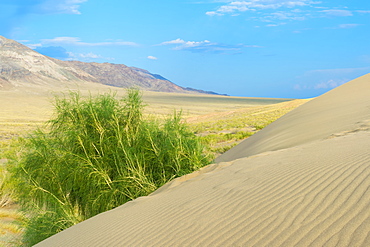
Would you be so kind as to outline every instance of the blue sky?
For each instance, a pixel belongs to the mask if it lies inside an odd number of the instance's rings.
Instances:
[[[88,62],[103,62],[118,63],[146,69],[153,73],[159,74],[181,86],[213,91],[236,96],[300,98],[314,97],[350,80],[370,72],[370,1],[356,0],[319,1],[313,0],[259,0],[237,1],[205,0],[140,0],[134,1],[116,0],[0,0],[0,35],[16,40],[46,55],[65,60],[78,60]]]

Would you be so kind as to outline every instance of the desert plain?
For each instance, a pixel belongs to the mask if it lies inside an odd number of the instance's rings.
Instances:
[[[191,123],[204,123],[215,122],[229,118],[233,120],[247,111],[257,116],[261,111],[271,111],[271,106],[288,107],[290,103],[294,107],[300,106],[217,158],[214,163],[198,171],[174,180],[147,197],[142,197],[76,225],[42,242],[37,246],[368,246],[370,241],[368,235],[370,226],[368,208],[370,201],[369,189],[370,141],[370,75],[365,75],[312,100],[261,99],[198,95],[144,92],[143,99],[148,105],[147,114],[170,114],[175,110],[182,110],[185,118]],[[14,90],[1,95],[2,112],[0,121],[2,142],[6,143],[14,136],[22,135],[44,124],[52,114],[52,100],[55,95],[60,95],[65,89],[55,88],[47,91],[33,87],[28,90]],[[93,89],[80,86],[67,89],[78,90],[85,95],[107,92],[115,89],[98,85]],[[118,97],[124,94],[123,90],[117,92]]]
[[[201,137],[217,138],[210,146],[215,145],[214,149],[228,149],[238,143],[244,138],[243,133],[254,133],[276,119],[309,100],[278,99],[270,98],[253,98],[224,96],[200,94],[188,94],[141,91],[145,106],[145,117],[163,118],[173,115],[175,111],[181,111],[183,120]],[[10,90],[0,90],[0,102],[1,106],[0,113],[0,160],[3,169],[7,165],[6,153],[17,150],[13,143],[18,137],[27,138],[30,133],[38,128],[47,129],[46,123],[54,115],[54,98],[68,96],[69,92],[79,92],[83,98],[107,93],[121,99],[126,93],[126,89],[91,83],[84,84],[80,82],[72,83],[65,82],[58,85],[45,85],[23,84]],[[1,231],[0,244],[7,246],[21,246],[22,227],[25,217],[17,204],[11,200],[3,204],[0,215],[0,227]],[[8,199],[9,195],[3,193],[1,198]],[[225,139],[227,135],[231,136]]]
[[[41,242],[35,246],[370,246],[370,73],[347,83],[298,107],[217,158],[214,163],[188,175],[175,179],[148,196],[139,198],[107,212],[102,213],[49,238]]]

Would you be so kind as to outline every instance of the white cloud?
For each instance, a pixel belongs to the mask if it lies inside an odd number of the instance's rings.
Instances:
[[[70,57],[65,60],[76,60],[83,61],[87,62],[96,61],[96,59],[113,60],[115,59],[113,58],[104,57],[102,56],[91,52],[87,53],[79,53],[67,52],[69,56]]]
[[[212,42],[208,40],[200,41],[186,41],[182,39],[179,38],[174,40],[162,42],[162,43],[158,45],[170,45],[175,46],[171,49],[176,50],[182,50],[194,52],[218,53],[240,53],[242,49],[246,47],[257,48],[261,46],[253,45],[243,45],[245,44],[231,45]]]
[[[53,44],[61,45],[65,45],[84,46],[135,46],[139,45],[133,42],[122,41],[108,42],[100,42],[94,43],[82,42],[80,38],[76,37],[55,37],[57,38],[49,39],[43,39],[41,40],[41,44],[45,44],[49,45]]]
[[[45,0],[47,1],[43,1],[43,3],[39,4],[38,7],[39,11],[50,14],[51,13],[75,14],[82,14],[79,10],[81,4],[88,1],[89,0]]]
[[[178,39],[169,41],[162,42],[160,45],[179,45],[174,48],[176,50],[183,50],[187,48],[198,47],[210,45],[212,44],[211,42],[207,40],[201,41],[185,41],[179,38]]]
[[[357,10],[356,12],[364,14],[370,14],[370,10]]]
[[[223,15],[236,16],[244,13],[248,13],[249,19],[264,22],[269,22],[275,24],[280,24],[278,22],[282,20],[293,21],[303,21],[311,18],[346,17],[350,17],[356,14],[369,14],[370,10],[351,10],[346,7],[332,7],[330,8],[326,7],[322,1],[306,0],[255,0],[235,1],[229,0],[231,1],[212,1],[215,2],[222,2],[222,4],[213,10],[207,11],[205,15],[212,16],[225,16]],[[348,27],[340,27],[338,28],[350,28]]]
[[[15,10],[14,17],[18,17],[20,18],[26,15],[33,14],[82,14],[79,10],[81,4],[86,2],[89,0],[1,0],[1,5],[9,6],[13,10]]]
[[[294,1],[290,0],[250,0],[248,1],[232,1],[225,5],[220,6],[216,11],[209,11],[205,13],[210,16],[217,15],[222,15],[230,13],[238,12],[253,11],[270,9],[289,8],[297,8],[291,11],[298,12],[298,7],[312,6],[316,4],[320,4],[322,2],[307,0],[298,0]]]
[[[95,59],[98,58],[102,58],[102,56],[95,54],[91,52],[90,53],[84,54],[80,54],[78,55],[82,58],[91,58]]]
[[[38,43],[39,44],[23,44],[32,49],[36,49],[38,47],[42,47],[42,44]],[[18,41],[22,43],[24,42]]]
[[[161,45],[176,44],[182,44],[186,43],[185,41],[179,38],[178,39],[170,41],[162,42]]]
[[[293,88],[296,90],[318,90],[329,89],[329,90],[337,87],[349,81],[349,79],[328,79],[330,80],[322,81],[313,85],[311,84],[297,84],[293,85]]]
[[[214,16],[222,16],[223,14],[216,11],[209,11],[205,13],[207,14],[205,15]]]
[[[205,41],[198,41],[200,42],[194,41],[183,41],[181,46],[178,46],[174,49],[179,50],[185,49],[187,48],[204,47],[216,45],[216,43],[211,43],[210,41],[206,40],[203,40]]]
[[[361,24],[340,24],[338,27],[338,28],[343,29],[354,28],[360,25]]]
[[[340,17],[353,16],[353,15],[352,11],[347,10],[333,9],[328,9],[330,10],[325,10],[319,11],[325,13],[326,15],[336,17]]]
[[[365,72],[370,70],[370,68],[368,67],[363,67],[359,68],[347,68],[331,69],[315,70],[309,71],[305,74],[308,75],[318,74],[323,75],[344,75],[354,73],[360,73]]]
[[[304,20],[306,19],[305,16],[301,16],[296,13],[298,12],[277,11],[279,12],[277,12],[271,13],[271,14],[264,17],[264,19],[268,19],[283,20]]]
[[[330,79],[330,80],[319,83],[315,85],[314,84],[314,89],[332,89],[341,85],[347,82],[346,80],[336,80]]]
[[[147,58],[151,60],[157,60],[159,58],[152,56],[148,56]]]
[[[362,24],[357,24],[351,23],[353,24],[340,24],[334,27],[327,27],[327,29],[346,29],[355,28],[361,25]]]
[[[298,83],[292,87],[297,90],[319,90],[332,89],[369,72],[370,71],[370,67],[363,67],[359,68],[349,68],[331,69],[315,70],[309,71],[297,78]]]

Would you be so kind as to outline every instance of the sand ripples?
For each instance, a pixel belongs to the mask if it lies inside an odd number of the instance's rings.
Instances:
[[[206,170],[187,180],[175,181],[166,189],[147,197],[141,198],[68,229],[64,232],[85,232],[81,236],[74,238],[64,238],[62,246],[370,246],[370,213],[369,209],[370,199],[370,132],[360,132],[320,141],[278,151],[265,153],[219,165],[223,168]],[[63,238],[63,233],[50,238]],[[95,236],[99,236],[99,242],[94,241]]]

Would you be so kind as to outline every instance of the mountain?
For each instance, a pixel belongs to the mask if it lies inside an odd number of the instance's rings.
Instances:
[[[81,70],[77,70],[72,67],[63,67],[56,63],[54,59],[44,56],[17,42],[0,36],[0,84],[2,88],[8,88],[18,86],[22,84],[52,84],[54,85],[63,81],[80,81],[82,80],[91,81],[95,78]]]
[[[0,89],[8,89],[25,85],[34,85],[32,84],[57,86],[64,82],[69,82],[84,83],[89,82],[124,88],[133,87],[137,87],[143,90],[166,92],[189,93],[195,93],[216,94],[216,93],[178,86],[160,75],[153,74],[146,70],[127,66],[122,64],[102,63],[88,63],[77,61],[64,61],[45,56],[13,40],[0,36]]]

